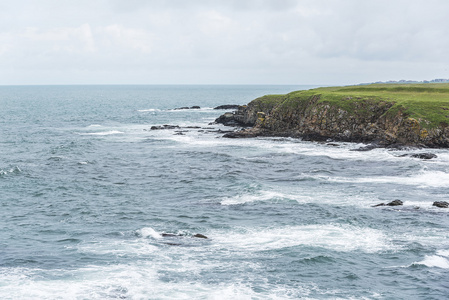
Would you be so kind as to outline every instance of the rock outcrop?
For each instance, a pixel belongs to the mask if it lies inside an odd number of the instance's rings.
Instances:
[[[373,206],[373,207],[386,206],[401,206],[403,205],[403,201],[397,199],[395,200],[390,202],[386,204],[385,203],[381,203]]]
[[[433,203],[433,207],[434,206],[441,208],[449,208],[449,203],[445,201],[436,201]]]
[[[239,105],[230,104],[232,105],[227,104],[229,105],[221,105],[214,108],[216,110],[237,110],[239,107]]]
[[[192,106],[190,107],[181,107],[173,109],[175,110],[184,110],[195,109],[199,109],[202,107],[198,106]]]
[[[445,121],[445,113],[449,119],[449,101],[439,102],[423,101],[423,111],[428,114],[429,118],[420,111],[415,111],[409,108],[403,98],[408,95],[394,90],[389,94],[374,88],[363,94],[356,88],[323,88],[314,90],[294,92],[286,95],[269,95],[254,100],[245,106],[240,106],[236,112],[223,114],[216,122],[233,126],[252,127],[224,135],[225,137],[238,138],[261,136],[278,136],[299,137],[305,140],[314,140],[323,141],[328,140],[354,142],[374,143],[379,146],[400,145],[435,147],[449,147],[449,125]],[[418,107],[418,100],[413,100],[412,104]]]

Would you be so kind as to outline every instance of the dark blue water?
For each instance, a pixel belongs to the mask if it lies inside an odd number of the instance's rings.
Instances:
[[[449,294],[449,209],[432,207],[433,201],[449,201],[449,152],[445,150],[425,150],[437,154],[436,159],[426,161],[400,155],[424,150],[353,152],[361,145],[346,143],[335,146],[292,139],[268,138],[236,140],[222,138],[218,130],[231,130],[225,126],[209,124],[223,112],[210,108],[223,104],[245,104],[260,95],[282,93],[309,87],[299,86],[17,86],[0,88],[0,299],[403,299],[447,299]],[[403,200],[404,207],[370,207],[376,203]],[[153,130],[149,128],[165,124],[178,125],[179,129]],[[201,110],[171,110],[176,107],[200,105]],[[194,238],[197,233],[205,235],[208,239]]]

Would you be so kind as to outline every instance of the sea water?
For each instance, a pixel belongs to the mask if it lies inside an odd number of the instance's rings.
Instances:
[[[259,96],[310,88],[304,86],[0,86],[0,299],[449,299],[449,210],[432,206],[433,201],[449,201],[449,151],[432,149],[352,151],[364,145],[349,143],[318,143],[286,138],[225,139],[221,131],[234,129],[211,123],[225,111],[211,109],[222,104],[245,104]],[[401,155],[424,152],[436,153],[437,159],[423,160]],[[371,207],[396,199],[404,201],[403,207]],[[151,126],[160,126],[165,124],[181,126],[175,129],[151,130]],[[177,110],[173,108],[197,105],[202,109]],[[208,239],[196,238],[195,234],[206,235]]]

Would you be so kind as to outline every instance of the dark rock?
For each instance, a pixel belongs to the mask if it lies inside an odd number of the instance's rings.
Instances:
[[[449,208],[449,203],[445,201],[436,201],[433,203],[433,207],[434,206],[441,208]]]
[[[249,129],[250,130],[246,130],[236,131],[230,132],[223,135],[224,138],[250,138],[255,137],[259,135],[259,133],[257,130]]]
[[[184,128],[193,129],[199,129],[202,127],[198,126],[187,126]]]
[[[385,147],[388,149],[391,150],[410,150],[414,148],[400,143],[393,143],[395,144],[391,144]]]
[[[301,136],[301,138],[303,141],[307,141],[324,142],[328,142],[326,141],[330,138],[329,137],[320,135],[321,134],[305,134]]]
[[[403,202],[400,200],[394,200],[394,201],[387,203],[388,204],[382,203],[378,204],[371,207],[387,206],[399,206],[403,205]]]
[[[164,237],[176,237],[180,236],[180,235],[169,233],[161,233],[161,236]]]
[[[192,236],[196,238],[208,239],[209,238],[204,235],[200,234],[196,234]]]
[[[161,236],[164,237],[184,237],[185,235],[180,234],[166,233],[161,233]],[[193,237],[197,238],[208,239],[208,237],[204,235],[200,234],[196,234],[191,237]]]
[[[223,134],[231,133],[234,131],[227,131],[219,129],[215,132]]]
[[[226,133],[226,134],[222,136],[225,138],[240,138],[243,136],[241,135],[237,132],[231,132],[230,133]]]
[[[391,202],[386,204],[388,206],[399,206],[403,205],[403,202],[400,200],[395,200]]]
[[[229,126],[239,126],[240,124],[235,118],[234,114],[230,112],[226,112],[226,113],[222,115],[215,120],[215,123],[224,124],[222,125]]]
[[[404,154],[397,156],[400,157],[409,157],[421,159],[430,159],[435,158],[438,156],[432,153],[418,153],[416,154]]]
[[[239,107],[239,105],[221,105],[214,108],[216,110],[234,109],[237,110]]]
[[[181,110],[196,109],[200,109],[200,106],[193,106],[189,107],[182,107],[176,108],[173,110]]]
[[[149,129],[154,130],[172,129],[177,129],[181,128],[177,125],[164,125],[162,126],[153,126]]]
[[[339,147],[340,145],[336,143],[327,143],[326,145],[335,147]]]
[[[416,154],[412,154],[411,157],[415,158],[424,159],[428,159],[437,158],[437,155],[436,155],[432,153],[420,153]]]
[[[351,149],[350,151],[370,151],[374,149],[379,148],[379,145],[375,144],[369,144],[369,145],[355,149]]]
[[[226,126],[232,126],[236,127],[238,126],[245,127],[254,126],[258,119],[257,112],[248,111],[247,106],[238,106],[238,110],[231,112],[227,112],[225,113],[215,120],[214,124],[220,123]]]

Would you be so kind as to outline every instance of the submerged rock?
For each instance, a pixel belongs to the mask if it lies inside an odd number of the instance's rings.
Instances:
[[[437,158],[437,155],[436,155],[432,153],[420,153],[416,154],[412,154],[411,157],[415,158],[424,159],[428,159]]]
[[[181,128],[177,125],[163,125],[161,126],[153,126],[149,129],[153,130],[157,130],[172,129],[177,129]]]
[[[200,234],[196,234],[192,236],[196,238],[208,239],[209,238],[204,235]]]
[[[438,156],[432,153],[418,153],[416,154],[403,154],[398,156],[401,157],[409,157],[421,159],[426,159],[426,160],[434,158],[438,158],[436,157]]]
[[[183,237],[186,235],[180,234],[166,233],[162,233],[161,236],[164,237]],[[208,237],[202,234],[196,234],[191,236],[191,237],[197,238],[208,239]]]
[[[366,151],[370,151],[374,149],[379,148],[379,145],[375,144],[370,144],[356,149],[352,149],[349,151],[362,151],[360,152]]]
[[[175,237],[182,236],[178,234],[166,233],[161,233],[161,236],[164,237]]]
[[[449,208],[449,203],[445,201],[436,201],[433,203],[433,207],[434,206],[441,208]]]

